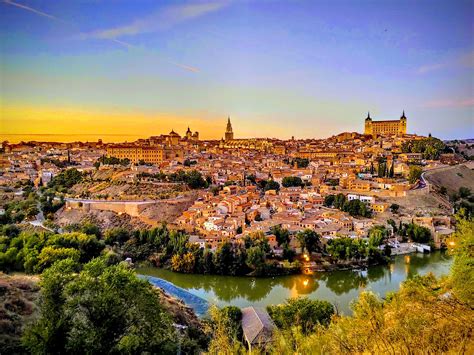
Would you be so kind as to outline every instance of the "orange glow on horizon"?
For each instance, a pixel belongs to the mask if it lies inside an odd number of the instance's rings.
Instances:
[[[58,141],[95,141],[101,138],[104,142],[123,141],[131,141],[141,138],[147,138],[154,135],[167,134],[173,129],[183,137],[188,126],[193,131],[199,131],[201,139],[219,139],[225,130],[226,118],[220,117],[197,117],[190,115],[176,115],[164,113],[112,109],[108,110],[96,109],[92,110],[72,107],[43,107],[23,105],[1,105],[0,110],[0,139],[15,142],[32,140],[45,141],[51,140]]]

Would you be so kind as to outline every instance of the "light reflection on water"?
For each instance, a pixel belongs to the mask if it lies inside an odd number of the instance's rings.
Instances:
[[[350,302],[357,297],[362,290],[371,290],[383,297],[387,292],[398,290],[401,282],[418,274],[422,275],[431,272],[438,276],[448,273],[452,258],[441,252],[435,252],[431,254],[415,254],[395,257],[390,265],[376,266],[363,271],[338,271],[321,273],[316,273],[312,275],[298,275],[262,278],[206,275],[191,275],[175,273],[168,270],[153,268],[141,268],[137,270],[138,273],[162,278],[204,299],[219,306],[232,305],[243,307],[251,305],[264,307],[270,304],[278,304],[291,297],[306,296],[312,299],[321,299],[330,301],[337,306],[338,310],[346,314],[350,313]]]

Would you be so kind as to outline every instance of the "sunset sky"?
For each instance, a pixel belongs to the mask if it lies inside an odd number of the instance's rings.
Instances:
[[[203,138],[222,138],[230,114],[236,137],[322,138],[345,131],[363,131],[363,120],[369,111],[374,119],[398,119],[404,109],[408,118],[408,133],[429,134],[442,138],[474,138],[474,1],[447,0],[411,1],[244,1],[75,1],[0,0],[0,138],[14,142],[22,139],[55,140],[127,140],[170,132],[171,128],[183,135],[188,125]]]

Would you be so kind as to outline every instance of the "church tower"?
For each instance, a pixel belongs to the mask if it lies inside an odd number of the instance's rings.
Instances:
[[[234,139],[233,131],[230,119],[230,117],[228,117],[228,120],[225,135],[225,141],[229,141]]]

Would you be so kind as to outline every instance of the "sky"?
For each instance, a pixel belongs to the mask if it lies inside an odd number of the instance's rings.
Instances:
[[[0,0],[0,138],[13,142],[25,139],[50,140],[87,140],[122,141],[168,133],[173,129],[183,135],[188,126],[203,139],[220,139],[224,134],[227,118],[231,117],[235,137],[322,138],[346,131],[363,132],[364,119],[369,111],[373,120],[398,119],[404,109],[408,120],[408,132],[439,137],[443,139],[474,138],[474,1],[448,0],[409,1],[397,0],[228,1],[64,0]]]

